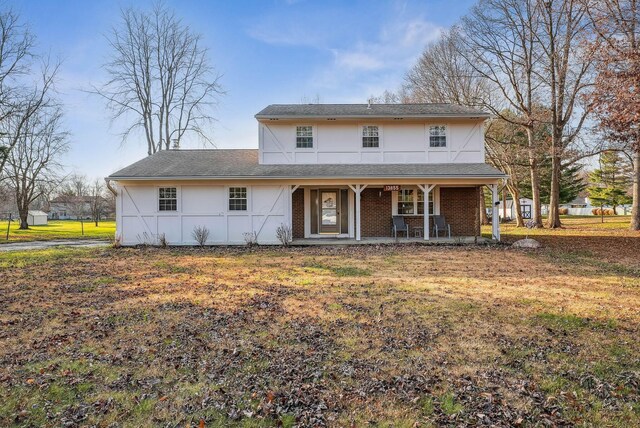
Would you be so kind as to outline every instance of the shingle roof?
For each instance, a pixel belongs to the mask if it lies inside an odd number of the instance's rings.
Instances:
[[[417,177],[424,178],[451,177],[469,178],[474,177],[501,178],[506,175],[486,163],[450,164],[289,164],[268,165],[258,164],[258,149],[220,149],[202,150],[174,150],[162,151],[134,163],[110,175],[109,179],[181,179],[276,178],[282,179],[291,178],[338,178]]]
[[[281,118],[323,118],[340,117],[344,118],[373,117],[400,117],[407,118],[450,117],[489,117],[488,113],[479,109],[452,104],[442,103],[430,103],[428,104],[302,104],[273,104],[268,106],[254,116],[258,119]]]

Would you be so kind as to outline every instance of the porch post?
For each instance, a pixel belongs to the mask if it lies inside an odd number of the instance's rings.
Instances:
[[[430,219],[429,206],[429,201],[430,195],[431,190],[435,187],[435,183],[431,185],[425,184],[417,186],[424,192],[424,211],[423,209],[424,215],[424,223],[423,227],[424,235],[424,240],[430,240],[429,219]]]
[[[361,192],[368,186],[366,185],[355,184],[357,185],[348,185],[355,194],[355,212],[356,216],[355,223],[355,237],[357,241],[361,241]]]
[[[492,238],[495,240],[500,241],[500,236],[499,213],[499,205],[498,184],[491,184],[490,186],[492,194]]]

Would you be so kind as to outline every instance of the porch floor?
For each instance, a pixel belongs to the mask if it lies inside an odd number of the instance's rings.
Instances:
[[[296,246],[317,246],[328,245],[332,246],[339,245],[368,245],[391,244],[422,244],[427,245],[450,244],[468,244],[493,242],[489,238],[468,236],[469,237],[435,238],[433,237],[428,241],[423,238],[405,237],[400,237],[396,239],[392,237],[366,237],[358,241],[353,238],[298,238],[293,240],[291,245]]]

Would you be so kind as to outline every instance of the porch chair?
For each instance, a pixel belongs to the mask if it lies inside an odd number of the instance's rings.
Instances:
[[[433,229],[435,238],[439,238],[439,233],[440,231],[448,233],[448,238],[451,238],[451,229],[450,224],[447,223],[445,217],[442,215],[433,215],[434,224]]]
[[[394,238],[397,239],[397,233],[399,232],[403,232],[406,234],[407,240],[409,237],[409,228],[408,224],[406,224],[403,217],[401,216],[392,216],[393,222],[393,228]]]

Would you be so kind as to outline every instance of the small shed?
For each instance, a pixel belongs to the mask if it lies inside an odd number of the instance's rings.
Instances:
[[[37,210],[35,211],[30,211],[28,212],[27,221],[28,225],[31,226],[47,225],[48,224],[48,220],[47,213],[46,213],[42,211]]]

